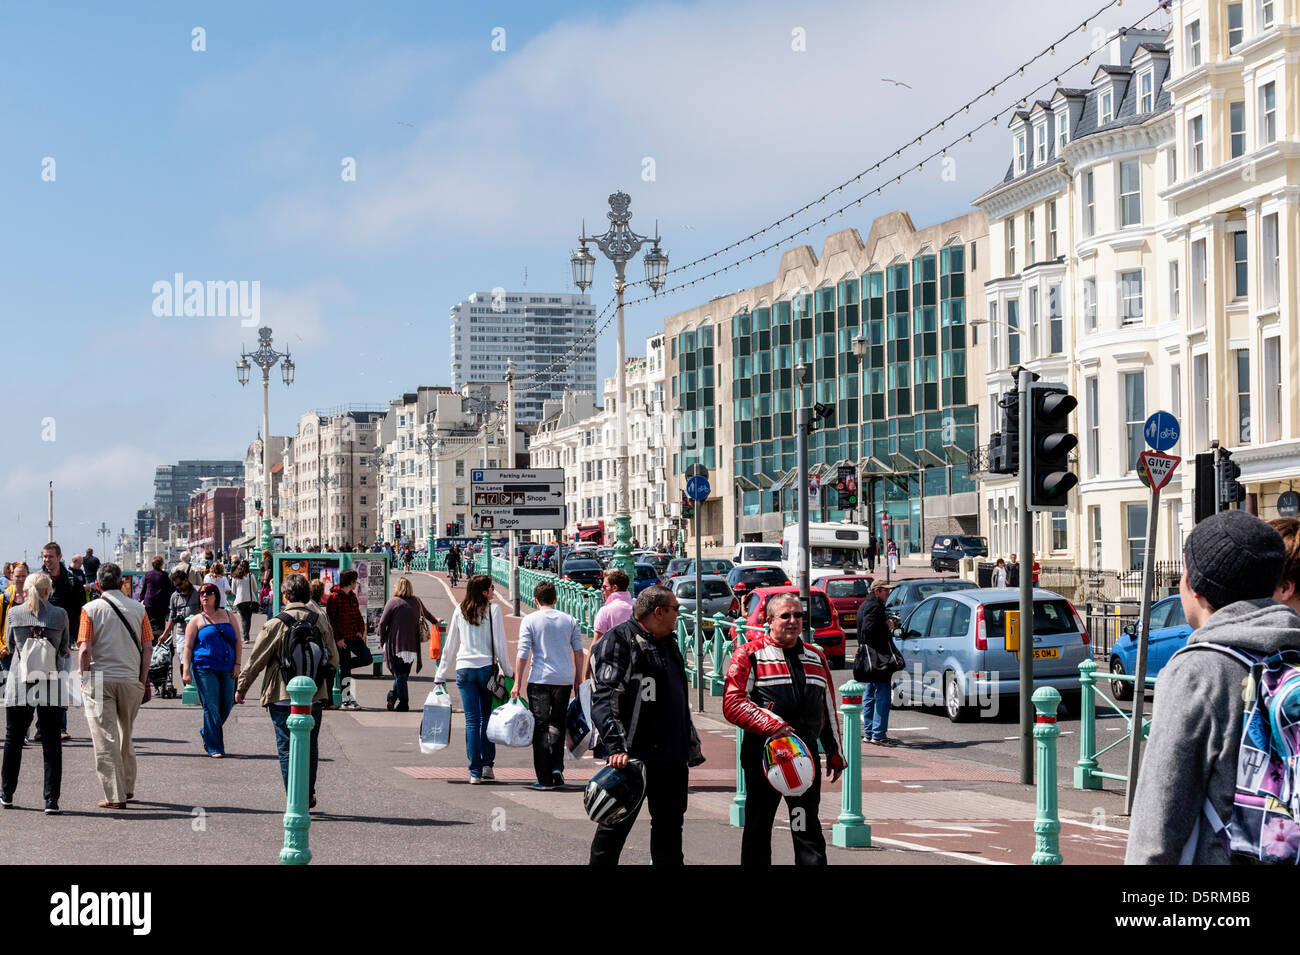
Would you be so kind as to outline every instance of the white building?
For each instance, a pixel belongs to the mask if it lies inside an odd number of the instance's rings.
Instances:
[[[284,487],[288,489],[285,513],[289,542],[293,547],[320,546],[324,549],[335,549],[347,543],[362,547],[375,541],[373,522],[378,475],[375,459],[379,431],[385,412],[376,408],[351,408],[323,412],[313,411],[302,414],[285,468]]]
[[[597,407],[590,392],[565,391],[559,401],[548,401],[530,451],[531,466],[538,468],[564,467],[566,476],[567,538],[593,539],[598,535],[611,545],[614,539],[618,486],[617,464],[618,446],[617,378],[611,376],[604,381],[604,406]],[[669,414],[665,400],[666,366],[663,335],[656,335],[646,340],[646,356],[627,359],[627,435],[629,470],[629,505],[633,538],[644,546],[676,538],[672,520],[677,505],[669,501],[666,462]]]
[[[572,346],[580,339],[590,343],[596,314],[587,294],[495,290],[491,292],[476,292],[451,308],[451,390],[505,380],[508,360],[513,358],[521,388],[516,409],[518,423],[535,423],[541,421],[543,401],[561,396],[565,388],[594,391],[596,386],[596,351],[594,345],[574,357]],[[529,388],[530,380],[542,387]],[[555,363],[568,367],[550,369]]]
[[[271,502],[264,501],[265,491],[264,477],[262,469],[262,439],[260,435],[247,447],[244,462],[244,509],[241,522],[242,540],[234,541],[234,546],[239,549],[260,549],[262,522],[262,515],[258,514],[257,503],[263,501],[263,510],[271,517],[273,535],[286,535],[286,522],[280,503],[284,456],[291,439],[286,436],[272,436],[266,457],[272,476]]]

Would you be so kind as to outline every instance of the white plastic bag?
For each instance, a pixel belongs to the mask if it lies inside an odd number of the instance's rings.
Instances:
[[[429,693],[424,704],[422,721],[420,731],[420,742],[421,752],[427,755],[447,747],[450,742],[452,710],[450,696],[438,688]]]
[[[511,700],[494,710],[489,718],[487,730],[488,739],[502,745],[514,747],[531,746],[535,721],[531,712],[523,702],[518,700]]]

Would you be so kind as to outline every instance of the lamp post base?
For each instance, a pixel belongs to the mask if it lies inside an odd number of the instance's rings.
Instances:
[[[267,517],[262,520],[261,543],[261,549],[264,551],[273,551],[273,538],[272,523],[271,518]]]
[[[624,571],[628,576],[629,580],[635,580],[635,571],[634,562],[631,555],[631,522],[630,515],[622,514],[615,517],[615,552],[612,563],[613,566]]]

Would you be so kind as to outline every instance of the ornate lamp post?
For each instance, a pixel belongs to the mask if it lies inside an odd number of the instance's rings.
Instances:
[[[630,229],[630,196],[620,190],[609,196],[610,211],[606,214],[611,224],[608,232],[595,236],[586,236],[584,227],[579,239],[581,248],[570,257],[575,285],[585,292],[591,286],[594,275],[595,259],[587,249],[587,243],[592,243],[614,263],[616,274],[614,285],[617,297],[617,434],[618,490],[616,514],[616,540],[613,564],[635,579],[634,563],[631,557],[631,526],[628,464],[626,366],[624,319],[625,266],[646,242],[653,242],[653,247],[643,257],[647,283],[655,293],[665,284],[669,257],[660,250],[657,232],[654,238],[638,235]]]
[[[258,330],[259,347],[251,354],[241,350],[241,358],[236,367],[240,386],[247,385],[250,376],[251,362],[262,369],[264,392],[264,402],[262,440],[263,501],[265,508],[263,512],[261,550],[271,550],[273,545],[271,514],[271,475],[266,451],[269,440],[269,389],[270,371],[277,363],[281,364],[282,378],[286,387],[293,383],[295,367],[287,349],[281,354],[272,347],[272,328],[263,327]]]
[[[435,545],[435,516],[433,500],[433,472],[435,452],[441,450],[443,439],[437,434],[433,418],[427,415],[423,433],[417,437],[418,446],[425,451],[427,458],[426,466],[428,485],[428,513],[426,543],[426,560],[432,561]]]

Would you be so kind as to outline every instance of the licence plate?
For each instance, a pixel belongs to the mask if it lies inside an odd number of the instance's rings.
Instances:
[[[847,613],[840,615],[843,621],[848,624],[852,624],[856,623],[856,613]]]
[[[1034,649],[1033,654],[1033,659],[1055,659],[1059,658],[1059,648],[1045,648],[1043,649]]]

